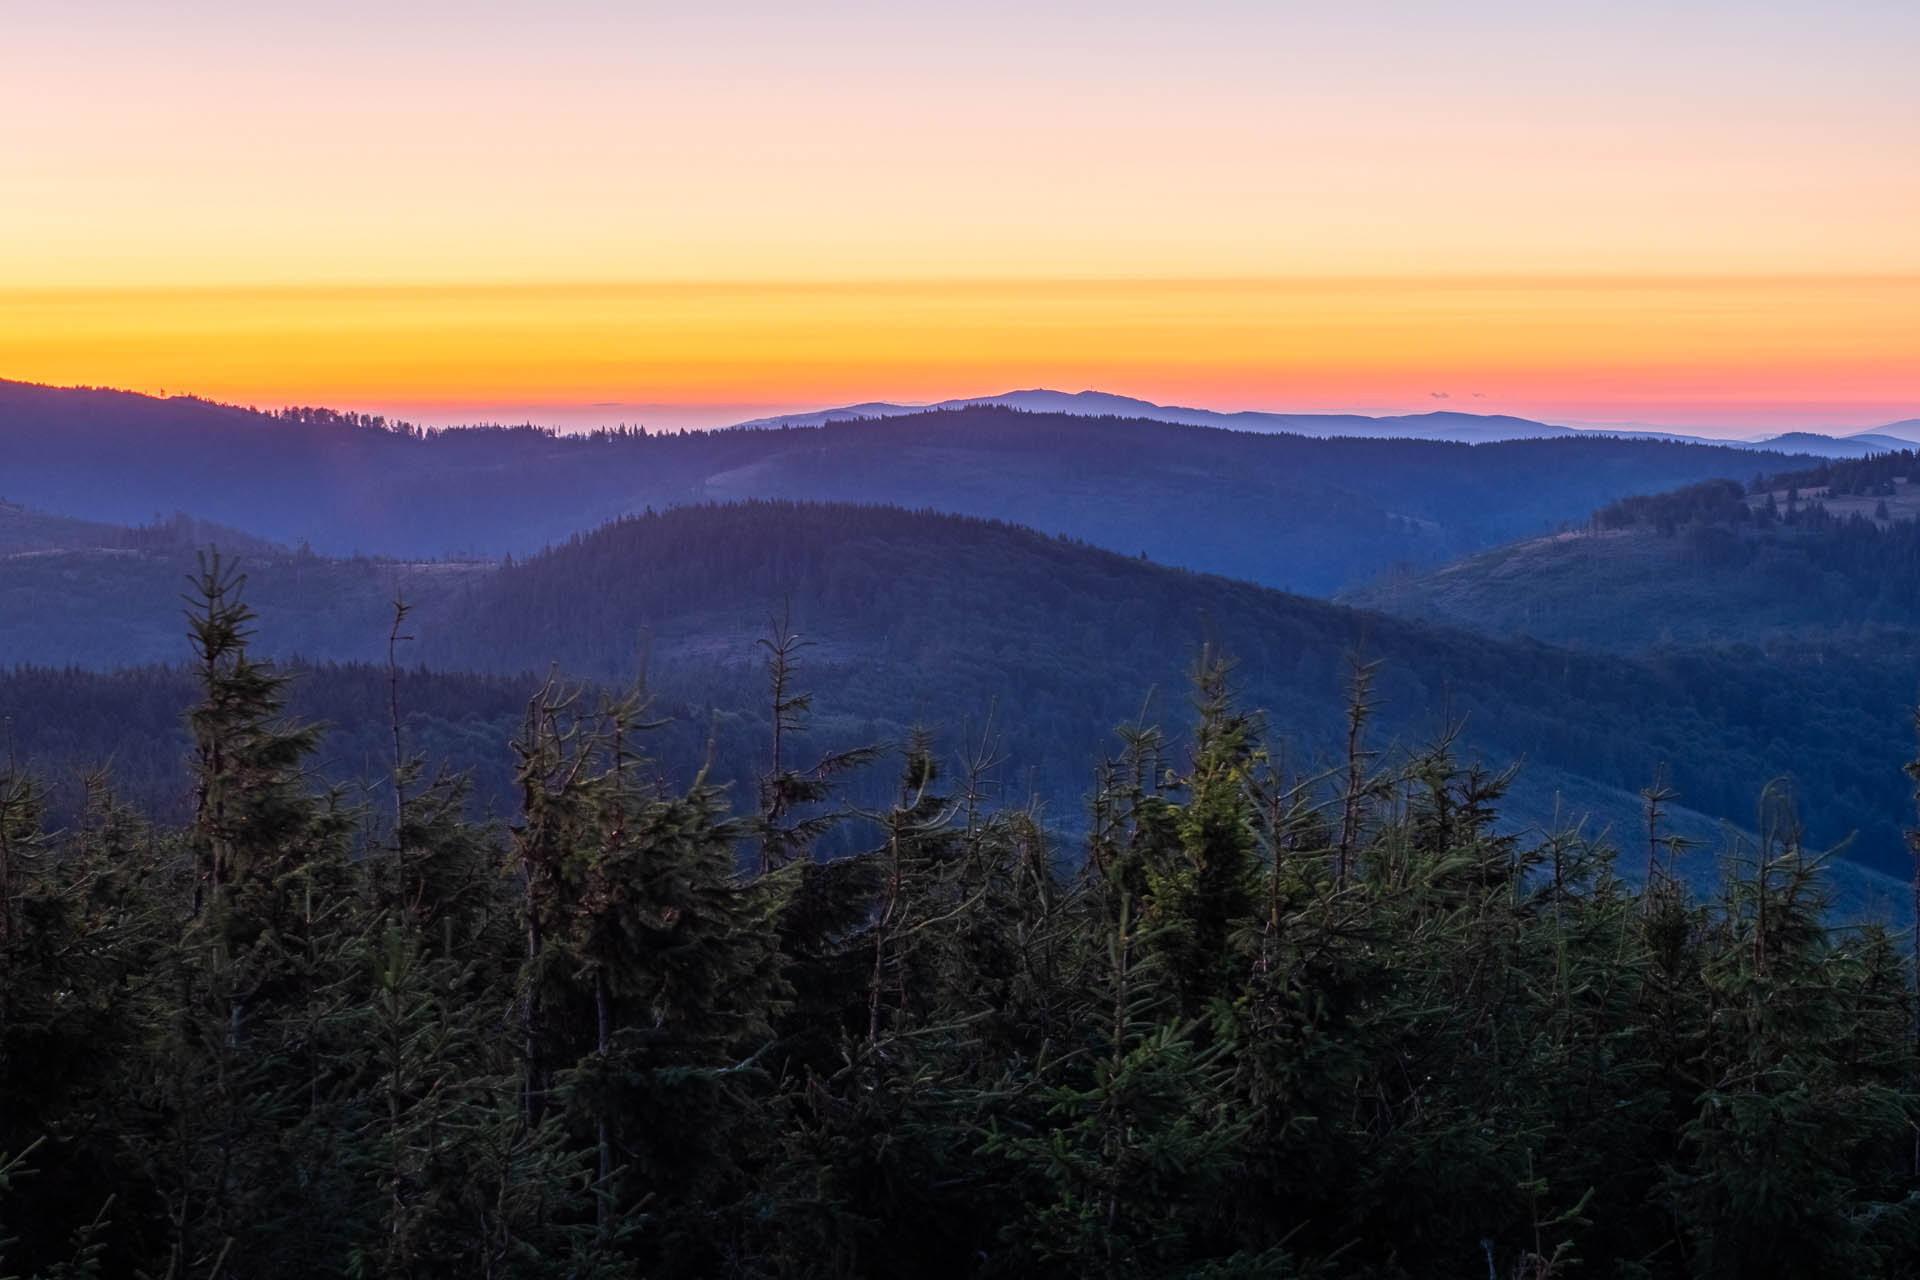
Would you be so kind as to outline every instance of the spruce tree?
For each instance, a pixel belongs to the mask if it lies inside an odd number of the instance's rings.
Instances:
[[[349,861],[351,821],[332,798],[316,798],[303,770],[320,731],[284,718],[285,676],[248,656],[252,611],[238,598],[245,579],[214,553],[204,557],[187,604],[201,699],[188,715],[194,744],[195,815],[187,836],[170,938],[145,981],[142,1000],[156,1035],[144,1085],[155,1124],[132,1136],[136,1156],[150,1173],[168,1224],[164,1268],[182,1274],[219,1267],[231,1275],[303,1275],[340,1256],[362,1213],[337,1145],[352,1105],[345,1088],[360,1048],[348,1033],[354,1010],[353,872]]]

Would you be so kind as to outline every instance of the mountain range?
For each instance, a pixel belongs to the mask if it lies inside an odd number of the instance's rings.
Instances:
[[[1920,419],[1910,419],[1842,437],[1808,430],[1744,439],[1699,436],[1660,428],[1571,427],[1513,416],[1442,410],[1419,414],[1376,416],[1347,413],[1288,413],[1257,411],[1220,411],[1160,404],[1136,398],[1095,391],[1068,392],[1039,388],[918,405],[874,402],[760,418],[737,424],[742,429],[821,426],[838,421],[892,418],[936,410],[995,405],[1033,412],[1140,418],[1236,431],[1297,434],[1322,437],[1419,439],[1474,443],[1573,436],[1589,436],[1676,441],[1840,457],[1861,456],[1920,443]]]
[[[1281,433],[1326,437],[1416,439],[1477,443],[1582,434],[1574,429],[1505,415],[1481,415],[1451,411],[1380,417],[1352,414],[1296,414],[1255,411],[1219,411],[1157,404],[1142,399],[1094,391],[1071,393],[1045,389],[1030,389],[989,396],[953,399],[922,406],[872,402],[835,409],[762,418],[738,424],[740,428],[814,427],[855,418],[893,418],[937,410],[998,406],[1029,412],[1133,418],[1245,432]]]
[[[1570,435],[1483,443],[1266,434],[1152,420],[976,406],[803,427],[650,434],[626,432],[565,436],[526,427],[419,431],[317,409],[268,414],[195,400],[0,383],[0,498],[61,515],[115,525],[140,525],[176,511],[322,554],[423,558],[523,556],[599,523],[649,509],[749,497],[878,502],[1004,519],[1176,565],[1319,595],[1363,582],[1398,564],[1427,565],[1585,520],[1594,508],[1624,496],[1791,466],[1788,456],[1710,445]]]
[[[1785,433],[1753,442],[1756,447],[1833,458],[1860,458],[1874,454],[1911,448],[1920,441],[1920,430],[1910,422],[1890,424],[1874,430],[1844,437],[1837,437],[1804,431]],[[1902,431],[1911,433],[1903,436],[1897,433]]]
[[[1464,716],[1462,748],[1495,762],[1524,759],[1511,813],[1527,824],[1580,814],[1633,840],[1641,788],[1664,776],[1685,798],[1674,829],[1717,845],[1720,821],[1750,824],[1758,790],[1780,774],[1796,779],[1811,839],[1852,844],[1849,901],[1885,903],[1901,864],[1915,648],[1912,453],[1840,461],[1677,442],[1568,435],[1480,444],[1250,433],[1144,419],[971,406],[811,427],[561,437],[527,428],[422,432],[315,409],[270,415],[197,401],[0,384],[1,487],[15,500],[0,512],[0,707],[14,747],[67,769],[102,760],[177,797],[182,583],[209,542],[242,556],[261,650],[304,669],[309,711],[336,722],[339,777],[376,774],[385,738],[380,670],[396,595],[413,605],[401,661],[432,712],[416,726],[438,756],[475,770],[496,806],[508,805],[502,750],[518,702],[549,663],[597,683],[629,680],[644,661],[693,758],[709,733],[731,778],[748,787],[766,727],[756,640],[778,613],[807,633],[823,745],[906,736],[919,720],[957,731],[1005,708],[1012,778],[1070,827],[1092,762],[1154,689],[1158,716],[1179,724],[1183,671],[1204,645],[1238,656],[1248,704],[1265,708],[1311,765],[1335,755],[1349,653],[1380,659],[1381,733],[1414,747]],[[58,706],[80,696],[123,712],[75,718]],[[442,558],[428,547],[460,542],[490,555]]]
[[[258,550],[241,558],[261,652],[301,665],[306,711],[336,724],[330,758],[340,779],[377,778],[389,753],[381,675],[396,596],[412,605],[399,655],[431,713],[408,720],[415,739],[485,781],[494,806],[510,806],[505,747],[524,696],[548,666],[604,685],[630,682],[640,670],[675,723],[672,758],[697,761],[710,737],[719,773],[749,795],[768,731],[759,639],[782,617],[812,643],[801,655],[820,750],[906,739],[918,724],[936,727],[943,750],[956,750],[994,722],[1007,762],[1004,784],[1036,799],[1068,833],[1077,827],[1086,779],[1117,725],[1147,714],[1178,735],[1185,722],[1185,671],[1204,646],[1233,655],[1245,704],[1262,709],[1308,774],[1337,759],[1351,658],[1378,661],[1376,741],[1399,757],[1464,724],[1457,750],[1497,765],[1524,760],[1507,813],[1524,827],[1578,820],[1629,845],[1642,839],[1638,789],[1663,777],[1682,794],[1667,828],[1717,847],[1720,819],[1749,822],[1761,784],[1785,771],[1801,781],[1811,835],[1830,842],[1862,832],[1843,877],[1851,910],[1895,910],[1900,851],[1907,667],[1898,662],[1838,665],[1828,651],[1630,657],[1587,652],[1360,610],[1170,568],[997,522],[868,506],[751,502],[689,508],[625,519],[510,565],[415,563]],[[0,558],[0,661],[16,668],[0,685],[0,711],[17,750],[68,769],[105,759],[165,797],[183,795],[179,731],[188,685],[152,665],[186,659],[179,591],[197,563],[191,544],[77,547]],[[120,680],[122,714],[77,717],[57,710],[75,687],[72,664],[98,671],[84,696],[108,704]],[[481,680],[463,704],[438,691],[453,674]],[[1817,721],[1800,714],[1802,698],[1822,707]]]

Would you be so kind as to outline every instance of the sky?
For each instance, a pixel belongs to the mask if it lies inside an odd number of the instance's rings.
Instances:
[[[1920,12],[1910,0],[1634,4],[1062,0],[1052,4],[782,3],[178,3],[0,0],[0,377],[197,394],[261,406],[313,402],[441,421],[504,417],[709,424],[784,409],[881,399],[920,401],[1046,385],[1227,409],[1510,412],[1568,422],[1665,424],[1735,434],[1802,426],[1859,428],[1920,414]]]

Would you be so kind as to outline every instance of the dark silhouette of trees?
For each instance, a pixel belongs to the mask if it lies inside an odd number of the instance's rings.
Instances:
[[[930,730],[905,737],[882,801],[830,805],[819,789],[774,812],[775,779],[818,776],[791,755],[806,703],[784,630],[768,642],[773,703],[756,806],[737,817],[703,765],[677,783],[654,752],[680,741],[645,698],[546,681],[525,694],[514,753],[519,813],[506,827],[461,816],[462,783],[392,745],[412,686],[371,672],[368,697],[388,722],[381,802],[357,809],[311,776],[322,730],[289,714],[289,674],[254,657],[240,577],[210,557],[190,596],[195,700],[186,720],[195,802],[179,823],[149,825],[96,776],[74,821],[51,828],[36,780],[10,765],[0,784],[0,1212],[10,1270],[31,1275],[405,1276],[1254,1275],[1604,1274],[1715,1277],[1911,1274],[1920,1217],[1911,1135],[1920,1116],[1913,979],[1885,929],[1830,925],[1821,868],[1781,787],[1763,793],[1757,841],[1734,837],[1718,889],[1697,893],[1675,867],[1691,854],[1649,813],[1650,877],[1630,888],[1608,848],[1576,832],[1514,833],[1499,818],[1513,774],[1459,759],[1454,732],[1415,752],[1374,752],[1358,732],[1333,765],[1308,769],[1244,702],[1232,664],[1210,649],[1194,669],[1191,728],[1176,738],[1136,720],[1095,774],[1083,851],[1061,848],[1030,809],[991,804],[992,735],[948,770]],[[1350,722],[1365,721],[1376,692],[1357,679]],[[828,858],[819,839],[837,830],[852,851]]]

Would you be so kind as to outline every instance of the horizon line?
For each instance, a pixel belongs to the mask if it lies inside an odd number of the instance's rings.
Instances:
[[[1808,423],[1753,435],[1712,435],[1716,431],[1753,431],[1751,426],[1706,424],[1698,426],[1642,421],[1572,417],[1536,417],[1520,413],[1443,404],[1402,411],[1388,406],[1352,406],[1294,409],[1211,409],[1203,405],[1167,403],[1089,386],[1073,392],[1042,384],[974,395],[959,395],[924,401],[878,399],[788,409],[789,401],[686,400],[682,401],[391,401],[393,410],[376,412],[320,403],[289,403],[276,406],[224,400],[190,391],[150,391],[100,384],[57,384],[0,375],[0,383],[48,390],[124,394],[158,401],[185,400],[268,416],[287,409],[315,409],[387,419],[391,424],[434,425],[439,427],[534,426],[572,435],[595,428],[538,422],[530,416],[520,422],[477,417],[467,421],[420,424],[393,416],[398,412],[514,410],[524,413],[541,409],[585,413],[594,410],[768,410],[754,417],[702,426],[660,429],[721,430],[769,419],[849,412],[867,406],[930,411],[958,409],[1022,394],[1039,393],[1067,396],[1103,396],[1133,401],[1149,409],[1205,413],[1222,417],[1351,417],[1372,421],[1417,418],[1441,414],[1484,419],[1503,419],[1590,433],[1661,434],[1759,444],[1784,435],[1808,434],[1840,441],[1920,419],[1920,404],[1912,417],[1893,418],[1854,430],[1834,423]],[[1125,416],[1112,414],[1075,414],[1069,409],[1039,410],[1003,405],[1012,411],[1038,414],[1052,412],[1075,416]],[[646,426],[639,422],[607,422],[604,426]]]

